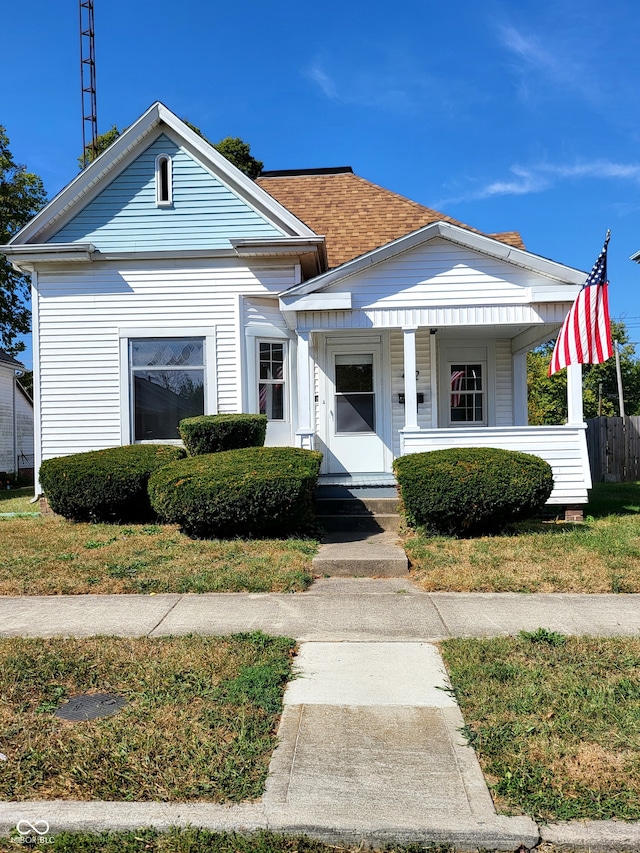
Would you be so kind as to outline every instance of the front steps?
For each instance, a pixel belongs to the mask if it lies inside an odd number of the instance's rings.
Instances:
[[[399,499],[395,487],[320,485],[317,490],[316,511],[318,525],[327,532],[322,540],[318,555],[313,559],[313,571],[316,576],[367,577],[404,577],[408,575],[408,560],[403,550],[398,544],[397,534],[401,520],[398,513]]]

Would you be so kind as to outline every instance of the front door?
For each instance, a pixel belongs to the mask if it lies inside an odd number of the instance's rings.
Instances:
[[[326,382],[324,400],[326,414],[325,433],[325,472],[334,474],[371,473],[385,471],[386,451],[384,439],[385,423],[382,394],[382,360],[380,343],[367,342],[362,344],[328,345],[326,355]]]

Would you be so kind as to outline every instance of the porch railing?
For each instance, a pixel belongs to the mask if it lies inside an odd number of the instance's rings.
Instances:
[[[588,501],[588,489],[592,487],[586,440],[586,424],[579,425],[500,427],[468,427],[449,429],[404,429],[400,431],[400,446],[402,455],[433,450],[460,447],[492,447],[523,452],[539,456],[551,465],[555,484],[547,504],[565,505],[582,504]]]

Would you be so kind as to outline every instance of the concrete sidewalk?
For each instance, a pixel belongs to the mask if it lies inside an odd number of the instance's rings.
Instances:
[[[640,825],[617,822],[586,822],[539,827],[527,817],[497,816],[475,755],[461,736],[462,714],[449,692],[445,669],[433,641],[451,636],[500,636],[543,627],[569,634],[637,636],[640,632],[640,595],[543,595],[422,593],[404,579],[377,580],[332,578],[318,581],[305,594],[241,594],[0,598],[0,636],[36,636],[112,634],[123,636],[157,636],[188,633],[217,634],[257,630],[295,637],[300,643],[296,678],[288,685],[279,733],[280,743],[272,758],[266,791],[260,802],[231,806],[208,804],[58,802],[0,803],[0,837],[6,837],[19,821],[48,821],[51,834],[64,830],[134,829],[151,825],[161,829],[189,823],[213,829],[247,831],[265,828],[280,832],[305,833],[333,842],[450,844],[459,849],[528,849],[543,840],[598,850],[640,850]]]
[[[317,580],[307,592],[291,594],[216,594],[108,595],[0,597],[0,636],[112,635],[125,636],[155,636],[190,633],[217,634],[259,630],[275,635],[291,636],[300,641],[432,641],[454,636],[477,637],[515,635],[521,630],[534,630],[541,627],[571,635],[630,636],[640,635],[640,594],[624,595],[481,593],[423,593],[405,579],[330,578]]]

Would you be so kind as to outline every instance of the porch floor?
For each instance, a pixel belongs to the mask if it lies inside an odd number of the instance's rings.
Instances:
[[[320,475],[318,482],[318,486],[342,486],[347,488],[354,487],[395,487],[397,484],[395,477],[392,473],[361,473],[350,475]]]

